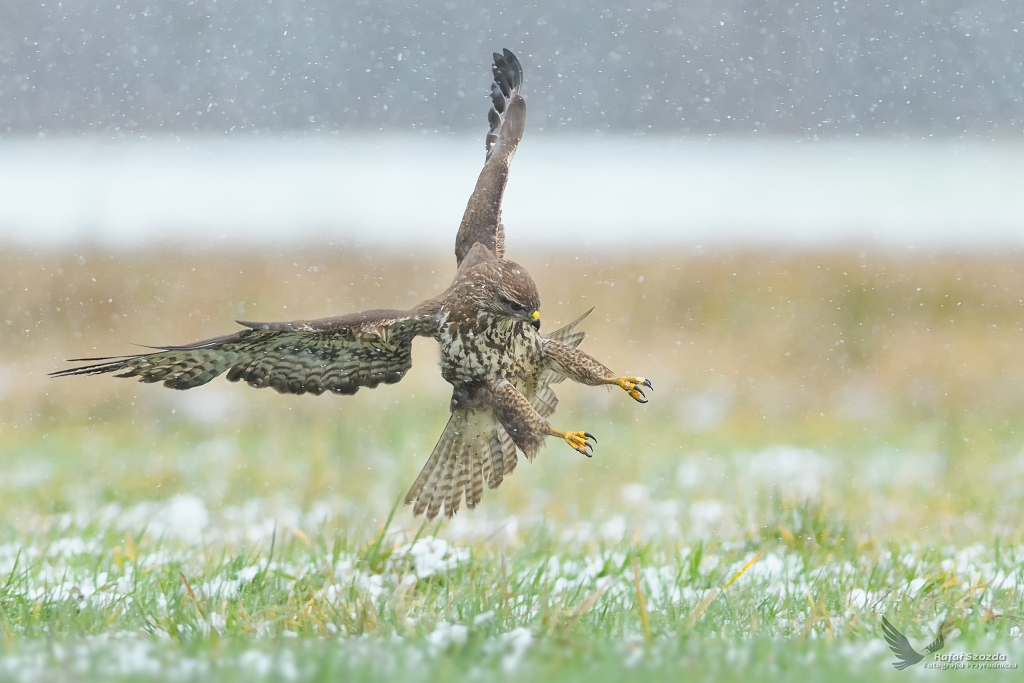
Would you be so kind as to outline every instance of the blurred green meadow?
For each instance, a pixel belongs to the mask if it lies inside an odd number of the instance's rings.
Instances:
[[[1005,654],[1007,664],[1024,663],[1021,629],[1024,550],[1024,255],[784,251],[636,253],[512,251],[541,287],[543,330],[552,330],[595,305],[583,347],[618,372],[648,376],[656,386],[648,405],[636,405],[620,392],[561,383],[554,427],[594,432],[600,442],[592,460],[554,442],[456,519],[425,524],[399,503],[445,425],[450,389],[439,376],[433,340],[416,340],[413,369],[401,383],[347,397],[279,396],[222,380],[183,393],[112,377],[47,378],[69,358],[134,353],[138,344],[184,343],[233,331],[233,320],[289,320],[413,304],[444,289],[455,272],[452,255],[330,249],[258,255],[246,251],[0,252],[0,679],[25,680],[393,680],[619,680],[623,678],[734,680],[898,679],[878,621],[884,613],[919,651],[941,630],[949,652]],[[985,681],[1020,675],[1005,669],[930,673]]]

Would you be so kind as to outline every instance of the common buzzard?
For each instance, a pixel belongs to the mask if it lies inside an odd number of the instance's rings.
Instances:
[[[442,293],[407,310],[372,310],[319,320],[263,323],[238,321],[245,329],[233,334],[138,355],[79,359],[90,364],[51,373],[56,376],[112,373],[181,390],[199,386],[226,372],[227,379],[291,394],[353,394],[360,388],[398,382],[411,366],[411,342],[415,336],[434,337],[440,344],[441,374],[454,388],[449,422],[404,501],[431,520],[443,509],[448,518],[457,513],[464,495],[469,509],[480,503],[484,483],[495,489],[517,465],[517,447],[532,461],[548,435],[563,439],[575,450],[590,457],[596,439],[586,431],[558,431],[547,422],[558,402],[551,385],[568,378],[586,385],[619,385],[637,402],[646,403],[643,387],[652,388],[649,379],[618,375],[577,348],[585,335],[575,327],[591,312],[549,335],[540,334],[540,298],[534,281],[522,266],[504,258],[504,231],[501,221],[501,203],[511,161],[524,130],[526,111],[521,63],[508,49],[495,54],[485,162],[459,227],[455,247],[458,270],[452,284]]]

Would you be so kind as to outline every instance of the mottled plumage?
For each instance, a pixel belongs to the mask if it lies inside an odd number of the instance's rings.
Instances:
[[[112,373],[181,390],[199,386],[225,372],[229,381],[243,381],[256,388],[269,386],[282,393],[354,394],[359,388],[400,381],[411,366],[411,340],[417,336],[429,336],[439,341],[442,377],[453,386],[450,420],[404,501],[432,520],[442,509],[450,518],[464,502],[472,509],[481,501],[484,484],[495,489],[517,465],[517,450],[533,460],[547,436],[558,436],[589,458],[594,438],[589,433],[554,430],[546,420],[554,413],[558,401],[551,386],[567,378],[589,385],[609,384],[623,387],[636,401],[645,402],[642,386],[650,388],[650,381],[635,377],[615,377],[609,369],[577,348],[585,336],[575,328],[590,312],[549,335],[540,334],[540,297],[532,279],[523,267],[504,258],[504,231],[500,221],[501,201],[511,160],[524,131],[526,114],[521,64],[509,50],[495,55],[485,163],[470,199],[455,241],[457,272],[447,291],[408,310],[375,310],[318,320],[272,323],[240,323],[246,328],[236,333],[186,345],[159,347],[154,352],[128,356],[86,359],[90,364],[52,373],[57,376]]]
[[[411,366],[411,341],[417,335],[432,336],[436,329],[436,306],[427,301],[411,311],[375,310],[318,320],[275,323],[239,322],[247,328],[236,333],[185,345],[160,347],[160,352],[119,357],[83,359],[77,361],[100,361],[93,364],[56,372],[55,376],[85,375],[118,372],[117,377],[138,377],[143,382],[161,382],[168,388],[187,389],[202,385],[226,371],[228,381],[243,381],[256,388],[269,387],[286,394],[323,393],[354,394],[360,388],[398,382]]]

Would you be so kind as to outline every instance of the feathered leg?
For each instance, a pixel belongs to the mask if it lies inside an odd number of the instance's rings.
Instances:
[[[650,380],[642,377],[628,376],[616,377],[611,370],[589,355],[569,344],[553,339],[545,339],[544,348],[547,361],[552,370],[574,381],[584,384],[594,386],[605,384],[619,386],[638,402],[646,404],[647,400],[642,388],[653,389]]]
[[[525,396],[506,380],[502,380],[491,387],[493,411],[512,440],[524,453],[530,461],[535,457],[547,436],[556,436],[566,441],[575,450],[590,457],[592,448],[588,440],[597,440],[587,432],[564,432],[552,428],[545,418],[536,411]]]

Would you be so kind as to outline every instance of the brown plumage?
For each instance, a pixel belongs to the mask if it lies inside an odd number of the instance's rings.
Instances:
[[[587,385],[617,384],[638,402],[646,402],[642,387],[651,388],[648,379],[616,376],[606,367],[577,348],[585,336],[575,328],[590,312],[549,335],[540,335],[540,297],[532,279],[523,267],[504,258],[504,231],[501,222],[501,202],[512,157],[524,131],[526,114],[521,64],[508,49],[501,54],[495,52],[485,162],[457,233],[455,251],[458,269],[452,284],[440,295],[406,310],[374,310],[318,320],[271,323],[240,323],[246,328],[233,334],[181,346],[157,347],[156,352],[117,357],[81,359],[91,364],[51,373],[60,376],[112,373],[181,390],[199,386],[226,372],[227,379],[292,394],[354,394],[359,388],[400,381],[411,366],[411,340],[417,336],[432,336],[440,344],[442,377],[454,387],[448,424],[406,497],[415,514],[434,518],[442,510],[451,518],[463,503],[472,509],[481,501],[484,485],[495,489],[517,466],[517,450],[533,460],[548,435],[558,436],[589,458],[594,439],[588,432],[561,432],[547,422],[558,403],[551,385],[568,378]]]

